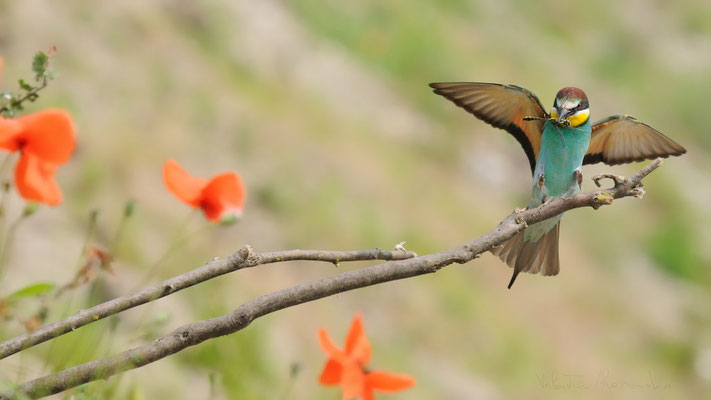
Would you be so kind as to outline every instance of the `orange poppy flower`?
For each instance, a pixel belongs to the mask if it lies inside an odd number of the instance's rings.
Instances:
[[[407,375],[390,373],[383,371],[368,371],[365,366],[370,362],[371,348],[370,343],[365,335],[361,316],[356,314],[346,339],[345,349],[341,350],[332,342],[325,329],[319,329],[318,334],[320,346],[329,358],[319,378],[321,384],[326,386],[341,385],[343,400],[350,400],[356,398],[364,400],[374,400],[374,391],[389,392],[395,392],[412,387],[415,383],[415,379]]]
[[[225,216],[231,214],[239,216],[243,209],[246,193],[242,180],[239,175],[233,172],[228,172],[219,174],[210,179],[197,178],[191,175],[186,171],[173,159],[168,159],[164,165],[163,170],[163,180],[167,189],[181,201],[193,207],[202,209],[207,219],[216,222]]]
[[[54,174],[57,168],[68,161],[75,147],[75,130],[69,113],[59,109],[48,109],[15,119],[0,118],[0,148],[13,152],[20,151],[21,155],[15,169],[14,178],[19,194],[27,200],[33,201],[50,205],[59,205],[62,200],[62,194],[54,178]]]

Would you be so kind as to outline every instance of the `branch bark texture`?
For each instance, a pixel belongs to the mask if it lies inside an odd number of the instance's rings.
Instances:
[[[404,250],[386,251],[378,249],[371,250],[349,251],[293,250],[261,253],[254,253],[250,246],[246,246],[227,258],[214,260],[201,267],[128,295],[119,297],[77,313],[65,319],[44,326],[33,332],[22,335],[0,343],[0,360],[18,352],[75,330],[83,326],[134,307],[150,302],[227,273],[264,264],[297,260],[322,261],[337,264],[341,262],[373,260],[398,260],[416,257],[415,253]]]
[[[613,178],[615,185],[610,189],[576,195],[565,199],[555,199],[534,209],[517,211],[507,216],[495,229],[476,239],[456,247],[433,254],[397,261],[393,261],[357,270],[345,272],[329,277],[295,286],[261,296],[243,304],[230,313],[222,316],[181,326],[169,334],[155,340],[151,343],[104,358],[86,363],[21,384],[12,391],[0,394],[0,399],[11,399],[25,396],[35,398],[60,392],[87,382],[107,378],[115,374],[151,363],[209,339],[233,333],[245,328],[256,318],[285,308],[359,288],[435,272],[450,264],[468,262],[510,238],[528,225],[547,219],[572,209],[589,206],[596,209],[603,205],[611,204],[613,199],[631,196],[638,197],[642,195],[641,180],[662,164],[662,159],[656,159],[628,179],[607,175],[603,178]],[[250,251],[243,249],[235,254],[241,259],[236,264],[245,263],[250,266],[249,257]]]

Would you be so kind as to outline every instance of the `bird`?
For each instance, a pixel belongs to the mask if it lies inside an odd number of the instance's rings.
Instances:
[[[545,109],[537,96],[522,86],[480,82],[442,82],[429,84],[434,91],[488,124],[506,131],[518,141],[526,154],[532,173],[532,195],[527,208],[534,208],[554,198],[566,198],[582,190],[582,166],[602,162],[609,165],[615,165],[660,157],[679,156],[686,153],[686,149],[657,130],[629,115],[614,115],[590,124],[589,102],[585,93],[577,87],[565,87],[559,90],[549,114]],[[514,270],[508,286],[510,290],[520,272],[553,276],[559,274],[560,264],[558,249],[561,215],[530,225],[502,244],[489,250]]]

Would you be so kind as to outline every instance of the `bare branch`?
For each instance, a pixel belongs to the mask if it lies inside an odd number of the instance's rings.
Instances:
[[[315,281],[302,284],[261,296],[241,305],[231,313],[215,318],[184,325],[165,336],[158,338],[151,343],[104,358],[86,363],[21,384],[15,390],[0,394],[0,399],[10,399],[26,396],[34,398],[60,392],[94,380],[105,379],[120,372],[140,367],[163,358],[209,339],[233,333],[245,328],[256,318],[289,307],[358,288],[435,272],[451,263],[465,263],[476,258],[482,253],[502,243],[530,224],[538,222],[572,209],[589,206],[595,208],[609,204],[616,198],[635,196],[642,179],[663,163],[661,159],[656,159],[628,179],[615,179],[615,186],[610,189],[577,195],[564,199],[555,199],[537,208],[523,211],[518,210],[506,217],[497,228],[468,243],[437,253],[399,261],[393,261],[357,270],[342,273]]]
[[[83,326],[134,307],[153,301],[197,284],[233,271],[265,264],[298,260],[330,262],[336,265],[340,262],[371,260],[398,260],[416,257],[415,253],[400,249],[393,251],[373,250],[351,251],[293,250],[261,253],[256,253],[247,245],[228,258],[214,260],[201,267],[128,295],[122,296],[82,311],[60,321],[41,327],[33,332],[24,334],[0,343],[0,360],[20,351],[75,330]]]

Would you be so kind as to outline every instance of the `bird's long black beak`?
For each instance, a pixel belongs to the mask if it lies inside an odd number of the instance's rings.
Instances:
[[[568,114],[568,110],[567,110],[564,108],[558,108],[556,107],[557,118],[556,119],[558,122],[562,122],[564,119]]]
[[[561,125],[567,125],[568,123],[569,122],[565,119],[569,116],[573,114],[573,110],[571,110],[564,108],[560,108],[560,109],[556,107],[556,109],[558,116],[555,120],[555,121]]]

